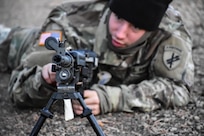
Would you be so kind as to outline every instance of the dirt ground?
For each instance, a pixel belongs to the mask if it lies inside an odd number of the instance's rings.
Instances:
[[[204,53],[204,5],[202,0],[180,0],[172,2],[175,8],[179,10],[183,16],[184,22],[192,35],[194,45],[193,48],[193,60],[195,64],[195,85],[192,92],[191,102],[186,107],[171,109],[165,109],[148,113],[144,113],[136,112],[131,114],[129,113],[114,113],[97,116],[96,117],[104,133],[108,136],[156,136],[160,135],[171,136],[204,136]],[[0,23],[10,27],[19,26],[17,25],[28,27],[40,27],[51,9],[57,5],[69,0],[0,0]],[[10,73],[0,73],[0,87],[1,91],[0,96],[0,136],[20,136],[29,135],[39,117],[39,109],[31,109],[21,110],[13,107],[8,97],[7,90]],[[43,136],[86,136],[84,135],[92,136],[96,135],[91,125],[86,118],[76,118],[70,121],[65,121],[64,119],[62,103],[59,102],[54,105],[52,110],[54,114],[53,119],[47,119],[40,130],[38,135]]]

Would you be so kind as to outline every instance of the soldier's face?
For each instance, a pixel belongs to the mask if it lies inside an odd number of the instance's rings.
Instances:
[[[134,25],[133,25],[125,20],[119,17],[115,14],[112,12],[109,19],[109,31],[112,37],[112,41],[113,46],[120,48],[126,47],[129,46],[134,43],[142,37],[146,31],[141,29],[135,28]]]

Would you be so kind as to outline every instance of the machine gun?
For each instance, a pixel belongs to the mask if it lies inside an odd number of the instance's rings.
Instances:
[[[85,50],[71,50],[67,51],[65,48],[65,44],[62,42],[58,42],[55,38],[51,37],[48,37],[45,41],[45,45],[47,49],[56,51],[56,55],[53,56],[52,60],[54,64],[52,66],[52,72],[56,72],[57,92],[54,92],[51,97],[47,104],[41,111],[41,115],[34,127],[30,135],[32,136],[36,136],[41,128],[47,117],[53,119],[53,115],[49,110],[54,102],[57,100],[70,99],[77,99],[83,108],[83,112],[80,117],[87,117],[97,136],[104,136],[104,134],[102,130],[98,124],[91,110],[86,105],[82,96],[84,88],[85,89],[88,87],[91,81],[93,73],[93,71],[97,66],[98,62],[97,60],[97,56],[94,52]]]

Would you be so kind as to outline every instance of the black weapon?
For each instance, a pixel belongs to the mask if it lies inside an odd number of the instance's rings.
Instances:
[[[97,66],[98,62],[97,60],[97,56],[94,52],[85,50],[71,50],[67,51],[65,48],[65,44],[62,42],[58,42],[55,38],[51,37],[48,37],[45,41],[45,45],[47,49],[54,50],[57,52],[56,55],[53,56],[52,60],[55,65],[52,65],[52,71],[56,72],[57,92],[53,93],[50,99],[47,104],[41,111],[41,115],[34,127],[30,135],[31,136],[36,136],[41,128],[47,117],[53,119],[53,115],[49,110],[52,105],[56,100],[71,99],[77,99],[83,108],[83,113],[79,116],[83,117],[87,117],[97,136],[105,136],[102,130],[98,124],[91,110],[86,105],[82,97],[81,93],[82,93],[84,89],[88,87],[91,81],[93,73],[93,71]]]

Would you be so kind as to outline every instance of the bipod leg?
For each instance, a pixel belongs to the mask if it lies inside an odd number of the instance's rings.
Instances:
[[[34,127],[30,135],[31,136],[37,136],[37,135],[43,124],[47,118],[51,118],[52,120],[53,116],[53,115],[49,110],[52,105],[57,99],[56,100],[57,94],[57,92],[53,93],[46,106],[41,110],[40,109],[41,115]]]
[[[98,123],[97,123],[96,119],[92,113],[92,110],[87,107],[80,93],[79,92],[75,93],[77,94],[77,98],[83,108],[83,113],[81,115],[82,119],[83,117],[87,117],[87,118],[89,121],[92,127],[97,135],[98,136],[105,136],[105,135],[102,130]]]

